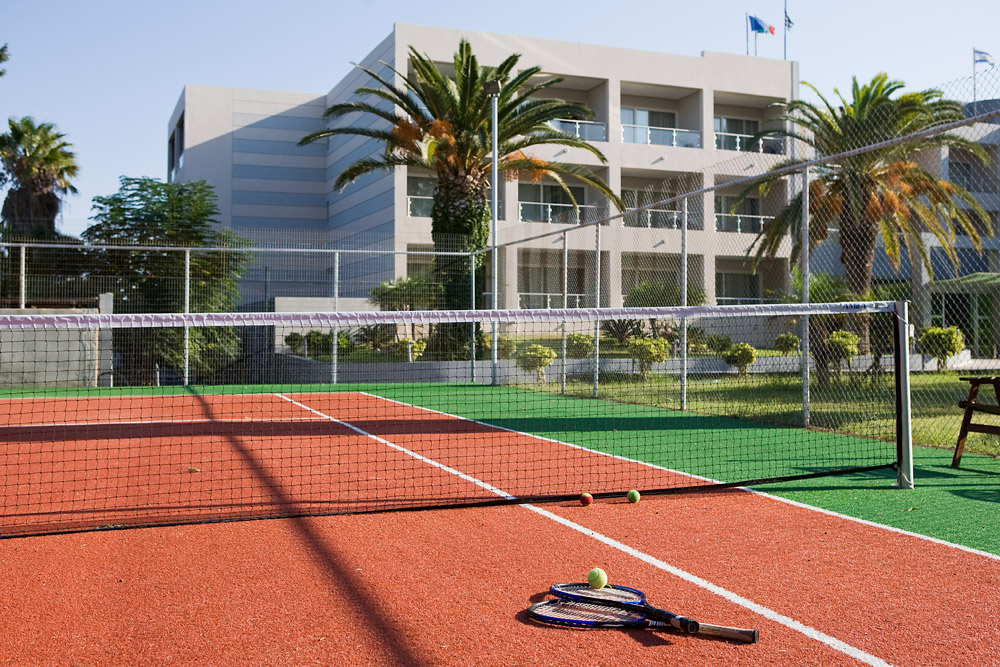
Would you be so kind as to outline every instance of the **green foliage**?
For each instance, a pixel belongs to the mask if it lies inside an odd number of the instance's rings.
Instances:
[[[852,332],[843,330],[835,330],[830,333],[826,340],[829,352],[829,361],[834,364],[839,373],[840,363],[845,361],[849,369],[854,356],[858,355],[859,349],[860,337],[856,334]]]
[[[593,355],[594,346],[593,341],[593,336],[579,333],[571,333],[567,335],[567,355],[569,358],[580,359],[588,358]]]
[[[669,307],[681,305],[681,290],[678,285],[657,280],[655,281],[642,281],[628,292],[623,301],[624,307]],[[691,306],[702,305],[705,301],[705,292],[693,285],[689,285],[687,293],[687,305]]]
[[[94,223],[81,234],[92,245],[180,246],[190,248],[190,312],[232,312],[238,300],[237,285],[251,257],[248,252],[237,250],[228,253],[199,251],[198,247],[241,247],[247,242],[216,226],[218,211],[215,191],[205,182],[165,183],[155,179],[121,177],[118,193],[93,198]],[[82,275],[84,281],[93,281],[103,291],[113,291],[115,313],[184,313],[185,279],[185,252],[150,250],[131,251],[97,250],[88,253]],[[151,383],[155,367],[169,367],[179,374],[183,369],[184,329],[152,330],[116,330],[114,344],[121,363],[116,364],[115,375],[124,384]],[[241,344],[234,328],[192,328],[189,365],[202,379],[231,364],[240,356]]]
[[[918,343],[921,351],[935,358],[938,363],[937,367],[938,371],[946,370],[947,359],[961,352],[964,347],[964,341],[962,333],[956,326],[950,326],[946,328],[940,327],[928,327],[922,330],[918,337]]]
[[[517,352],[517,341],[511,338],[502,336],[498,336],[498,342],[499,346],[498,355],[498,359],[505,360],[513,359]],[[484,335],[481,341],[477,342],[477,347],[479,347],[486,353],[484,358],[490,358],[490,354],[492,342],[490,335]]]
[[[393,347],[394,355],[398,361],[418,361],[425,351],[428,343],[424,340],[413,340],[408,338],[404,338],[397,342]]]
[[[428,310],[433,308],[439,295],[440,287],[421,276],[415,277],[402,277],[392,281],[385,281],[369,290],[369,301],[381,310],[388,311],[401,311]]]
[[[707,335],[706,344],[707,348],[715,355],[721,357],[725,352],[731,348],[733,344],[732,339],[728,335],[714,334]]]
[[[370,346],[372,349],[381,350],[391,345],[396,341],[397,333],[396,325],[392,324],[375,324],[373,325],[361,326],[354,334],[354,339],[357,343]]]
[[[746,375],[748,367],[753,364],[757,357],[757,350],[747,343],[742,342],[732,345],[722,356],[723,360],[728,364],[737,368],[739,375]]]
[[[630,356],[638,363],[640,376],[644,381],[648,379],[651,373],[652,364],[665,362],[669,353],[669,343],[666,339],[656,338],[634,337],[627,340],[627,349]]]
[[[601,329],[604,334],[614,339],[621,345],[626,345],[630,338],[639,337],[643,336],[643,325],[641,321],[637,320],[625,319],[627,320],[605,320],[601,322]]]
[[[800,340],[798,336],[789,332],[779,335],[775,338],[774,345],[775,349],[782,353],[782,355],[787,355],[797,351],[800,343]]]
[[[553,362],[557,356],[556,352],[550,348],[539,344],[532,344],[518,348],[516,360],[518,366],[523,370],[536,373],[537,382],[541,384],[545,382],[545,368]]]
[[[301,333],[294,332],[284,336],[284,342],[290,349],[291,354],[298,356],[303,356],[305,340]]]

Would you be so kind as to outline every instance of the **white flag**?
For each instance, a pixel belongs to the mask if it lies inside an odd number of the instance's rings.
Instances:
[[[995,65],[995,60],[993,56],[987,52],[978,50],[974,48],[973,50],[974,58],[974,63],[986,63],[992,66]]]

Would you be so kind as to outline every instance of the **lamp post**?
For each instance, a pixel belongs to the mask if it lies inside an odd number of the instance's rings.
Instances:
[[[498,100],[501,90],[501,82],[497,80],[490,80],[483,83],[484,92],[491,98],[492,109],[491,132],[491,269],[491,309],[495,311],[498,307],[498,260],[497,237],[498,197]],[[497,323],[495,319],[491,322],[491,355],[492,385],[498,385],[498,334]]]

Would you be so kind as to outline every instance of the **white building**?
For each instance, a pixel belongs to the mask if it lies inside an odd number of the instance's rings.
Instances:
[[[561,128],[581,135],[606,155],[606,166],[589,153],[553,147],[539,149],[540,158],[572,161],[592,167],[632,206],[765,171],[787,156],[780,139],[746,144],[777,112],[771,105],[798,96],[798,63],[710,52],[694,57],[468,31],[397,24],[392,33],[358,63],[392,77],[383,61],[405,72],[409,47],[449,64],[461,38],[467,38],[481,64],[494,64],[517,52],[522,66],[540,66],[546,74],[565,79],[551,94],[586,104],[596,115],[594,122],[564,122]],[[429,199],[434,183],[430,175],[399,168],[392,174],[367,176],[338,193],[331,186],[343,168],[382,149],[378,142],[360,137],[339,137],[298,147],[300,138],[325,126],[323,111],[331,104],[352,99],[355,90],[369,83],[366,73],[356,69],[324,95],[186,85],[169,122],[169,179],[176,181],[203,179],[214,185],[219,195],[222,225],[247,238],[330,247],[367,247],[399,251],[431,249]],[[708,304],[762,300],[769,290],[787,287],[789,247],[754,273],[745,252],[761,225],[787,198],[780,187],[764,200],[750,199],[737,217],[726,200],[740,190],[702,194],[689,203],[689,280],[704,290]],[[620,306],[624,294],[644,278],[678,279],[680,243],[680,204],[616,220],[601,230],[601,305]],[[500,304],[503,308],[561,306],[562,242],[557,236],[502,250]],[[576,229],[576,216],[555,187],[515,181],[501,183],[500,244],[559,229]],[[341,264],[341,297],[363,297],[372,284],[418,270],[423,258],[401,255]],[[593,305],[595,243],[593,229],[569,234],[568,305]],[[328,296],[324,280],[294,279],[301,267],[286,267],[284,280],[271,271],[265,293],[294,296]],[[576,185],[577,198],[585,207],[602,203],[589,189]],[[338,124],[371,123],[374,119],[352,114],[334,121]],[[726,174],[727,160],[740,166]],[[259,265],[254,280],[266,280]]]

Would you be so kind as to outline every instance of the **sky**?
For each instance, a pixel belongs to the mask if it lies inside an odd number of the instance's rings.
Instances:
[[[35,3],[0,0],[0,45],[7,43],[10,57],[0,82],[0,118],[31,116],[38,122],[52,122],[74,147],[80,171],[75,183],[79,193],[67,196],[57,228],[76,237],[90,224],[92,197],[117,193],[119,176],[166,178],[167,122],[186,83],[325,94],[401,22],[696,56],[705,51],[746,54],[748,13],[775,27],[775,34],[756,38],[757,57],[783,59],[784,0],[684,0],[589,2],[507,0],[500,2],[289,0],[273,1],[250,0],[47,0]],[[786,0],[793,27],[787,34],[787,58],[799,61],[801,78],[829,96],[836,87],[849,92],[852,75],[865,82],[881,71],[906,83],[909,90],[943,86],[973,76],[972,48],[1000,57],[1000,1],[973,0],[952,5],[926,0]],[[950,88],[968,88],[966,80]]]

